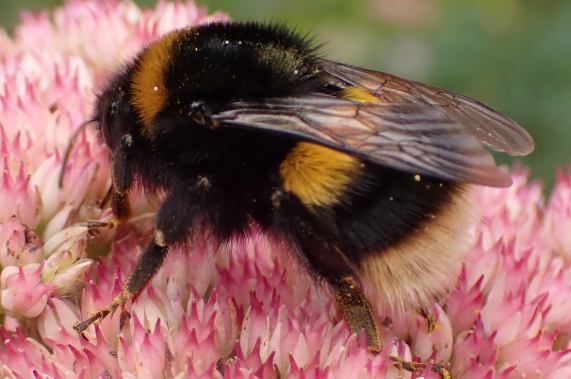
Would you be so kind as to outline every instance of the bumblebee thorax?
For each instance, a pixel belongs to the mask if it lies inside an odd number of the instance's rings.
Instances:
[[[158,114],[165,111],[183,114],[189,104],[197,101],[221,103],[231,100],[250,99],[291,95],[310,90],[314,87],[317,70],[315,49],[308,40],[280,26],[251,23],[216,23],[170,32],[151,44],[138,57],[132,67],[131,82],[131,102],[143,123],[149,125]]]

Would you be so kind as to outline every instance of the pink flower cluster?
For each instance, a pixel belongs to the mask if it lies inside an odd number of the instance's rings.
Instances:
[[[63,151],[75,127],[88,118],[94,91],[119,63],[160,34],[172,28],[226,18],[220,14],[208,15],[192,2],[160,3],[152,10],[143,10],[128,1],[69,1],[52,14],[26,14],[12,38],[0,30],[0,376],[12,378],[384,378],[439,378],[429,365],[413,374],[395,367],[391,358],[442,363],[457,378],[571,378],[571,172],[560,172],[555,189],[546,205],[539,183],[528,184],[526,173],[515,172],[511,189],[479,189],[475,201],[483,210],[476,243],[468,254],[450,296],[434,306],[428,318],[415,313],[383,320],[384,349],[373,357],[336,312],[330,294],[305,275],[279,243],[256,232],[247,241],[236,240],[217,253],[206,241],[189,249],[175,249],[151,285],[139,298],[80,337],[71,327],[79,319],[108,304],[118,292],[149,232],[148,205],[141,196],[135,203],[130,229],[115,234],[104,232],[94,237],[80,221],[109,217],[108,213],[97,206],[109,184],[109,164],[105,147],[90,132],[82,133],[72,153],[63,188],[57,186]]]

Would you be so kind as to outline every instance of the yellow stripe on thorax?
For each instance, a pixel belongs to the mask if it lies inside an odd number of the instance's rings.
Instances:
[[[131,86],[131,101],[145,127],[145,132],[150,132],[150,126],[153,120],[156,116],[166,105],[168,98],[168,90],[165,83],[165,70],[171,62],[172,56],[172,44],[185,30],[175,30],[165,35],[158,40],[154,42],[145,50],[133,75]]]
[[[297,196],[303,204],[310,207],[315,206],[329,206],[338,203],[341,196],[355,176],[359,173],[363,165],[360,160],[349,155],[315,144],[304,142],[300,142],[291,150],[281,164],[279,170],[285,190]]]

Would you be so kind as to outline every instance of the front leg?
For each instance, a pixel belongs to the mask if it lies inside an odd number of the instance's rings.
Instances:
[[[138,296],[160,268],[164,261],[171,245],[185,242],[192,232],[192,226],[196,218],[200,213],[200,203],[199,199],[209,187],[204,185],[206,179],[202,178],[197,180],[195,184],[172,192],[163,203],[156,217],[156,227],[153,237],[137,260],[127,280],[124,284],[121,294],[115,298],[109,306],[97,312],[85,320],[75,324],[74,329],[80,334],[96,321],[101,320],[128,301]]]

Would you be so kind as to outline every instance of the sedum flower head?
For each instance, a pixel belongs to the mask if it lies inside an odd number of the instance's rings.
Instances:
[[[461,266],[453,290],[424,316],[412,311],[404,317],[382,316],[383,350],[375,357],[367,352],[363,339],[353,335],[335,309],[330,292],[313,282],[280,244],[255,230],[248,240],[234,240],[218,252],[204,239],[190,248],[175,247],[158,275],[135,303],[128,305],[79,337],[71,325],[114,299],[150,232],[148,211],[153,210],[141,196],[135,200],[131,229],[113,234],[101,230],[95,237],[80,222],[110,218],[109,211],[99,210],[98,203],[110,184],[107,150],[90,132],[81,133],[73,149],[62,188],[58,184],[63,152],[75,127],[88,118],[95,90],[119,64],[153,39],[172,28],[226,18],[221,14],[208,14],[192,2],[160,2],[155,9],[141,9],[129,1],[72,1],[52,13],[24,14],[12,37],[0,31],[0,376],[12,378],[47,377],[62,378],[387,378],[440,377],[429,364],[413,373],[395,367],[392,356],[409,361],[442,363],[458,378],[571,378],[571,266],[571,171],[560,171],[554,192],[546,203],[539,183],[529,183],[526,172],[514,171],[514,185],[507,189],[479,188],[474,200],[482,212],[475,243]]]

